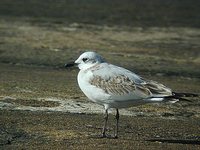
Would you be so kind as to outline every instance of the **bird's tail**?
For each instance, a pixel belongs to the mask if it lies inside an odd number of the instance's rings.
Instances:
[[[172,92],[173,95],[177,97],[199,97],[200,95],[199,94],[191,93],[182,93]]]
[[[182,93],[172,92],[172,95],[168,96],[166,96],[164,97],[164,101],[168,101],[173,103],[179,101],[184,101],[191,102],[191,100],[186,98],[191,97],[189,98],[194,97],[200,97],[200,95],[199,94],[191,93]]]

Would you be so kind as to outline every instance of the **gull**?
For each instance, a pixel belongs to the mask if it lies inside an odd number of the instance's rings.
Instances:
[[[197,94],[187,93],[178,93],[174,92],[169,88],[164,85],[159,83],[155,81],[145,79],[134,73],[126,69],[106,62],[104,58],[95,52],[89,51],[82,53],[79,57],[75,62],[66,64],[65,67],[71,67],[77,65],[80,70],[77,77],[79,87],[86,96],[92,101],[100,105],[104,106],[105,110],[105,115],[104,119],[105,119],[104,125],[102,131],[102,137],[107,137],[106,132],[107,123],[108,119],[108,109],[112,108],[116,109],[116,126],[113,138],[118,138],[119,120],[119,109],[151,103],[163,102],[168,101],[175,102],[179,100],[188,100],[183,97],[192,97],[197,96]]]

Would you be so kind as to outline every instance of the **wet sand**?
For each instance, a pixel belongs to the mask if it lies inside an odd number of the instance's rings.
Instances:
[[[95,149],[166,149],[200,149],[199,132],[200,134],[199,125],[199,119],[169,119],[154,117],[132,117],[122,116],[120,119],[120,126],[119,139],[97,138],[101,131],[102,121],[102,115],[93,114],[76,114],[57,112],[43,112],[21,111],[17,111],[1,110],[1,127],[0,145],[2,149]],[[113,116],[111,116],[109,124],[109,134],[113,134]]]

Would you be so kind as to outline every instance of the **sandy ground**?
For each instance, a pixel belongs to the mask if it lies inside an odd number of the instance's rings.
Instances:
[[[119,139],[102,139],[97,137],[101,132],[101,128],[103,124],[103,107],[90,102],[79,90],[76,81],[77,70],[69,70],[40,67],[18,66],[1,64],[1,92],[0,103],[1,113],[0,118],[1,122],[0,126],[1,128],[0,145],[2,149],[64,149],[68,148],[73,149],[134,149],[200,149],[199,135],[200,131],[200,123],[199,99],[195,98],[190,103],[185,102],[174,104],[155,104],[147,105],[121,110]],[[188,92],[199,88],[199,79],[189,79],[182,77],[170,77],[165,81],[166,77],[158,76],[159,80],[166,82],[170,85],[176,84],[175,88],[189,86]],[[114,126],[115,120],[113,114],[115,112],[110,112],[108,134],[112,135],[114,131]]]

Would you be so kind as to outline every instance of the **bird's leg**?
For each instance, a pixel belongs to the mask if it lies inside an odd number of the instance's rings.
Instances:
[[[119,111],[120,110],[116,109],[116,127],[114,135],[114,138],[118,138],[118,134],[119,120]]]
[[[102,132],[102,137],[106,137],[106,133],[105,135],[107,125],[108,117],[108,109],[106,109],[105,112],[105,117],[104,118],[105,120]]]

